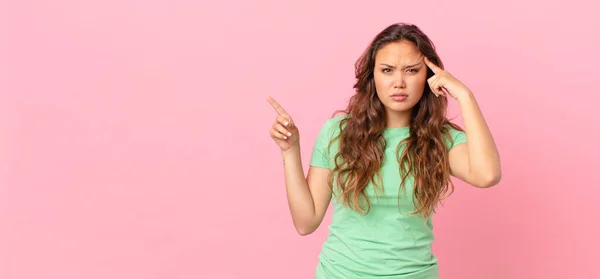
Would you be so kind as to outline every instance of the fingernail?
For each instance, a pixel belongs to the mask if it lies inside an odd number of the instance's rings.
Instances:
[[[289,126],[289,122],[285,122],[285,126]]]
[[[287,137],[285,136],[282,138],[287,139]]]
[[[287,135],[290,136],[292,135],[291,132],[288,132]]]

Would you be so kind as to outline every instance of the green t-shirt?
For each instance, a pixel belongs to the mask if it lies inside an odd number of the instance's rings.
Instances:
[[[333,205],[332,222],[329,227],[329,234],[323,245],[315,275],[317,279],[387,278],[392,279],[423,279],[438,278],[437,258],[432,254],[431,245],[434,239],[431,218],[424,220],[422,216],[408,214],[414,211],[413,194],[413,181],[410,176],[405,180],[406,193],[399,188],[401,180],[396,153],[398,144],[409,135],[409,127],[386,129],[383,134],[387,143],[381,171],[384,191],[376,190],[369,184],[365,191],[371,203],[370,211],[365,216],[342,205],[335,195],[331,198]],[[339,123],[345,116],[337,116],[327,120],[318,134],[310,162],[311,166],[333,169],[335,152],[340,149],[337,140],[328,148],[330,140],[339,134]],[[454,140],[453,145],[447,141],[447,149],[466,141],[465,133],[450,128],[450,134]]]

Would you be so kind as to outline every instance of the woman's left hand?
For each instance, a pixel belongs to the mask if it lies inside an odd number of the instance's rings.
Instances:
[[[446,94],[447,93],[442,89],[445,89],[450,96],[455,99],[458,100],[471,94],[470,89],[457,79],[448,72],[442,69],[425,57],[424,56],[424,61],[427,66],[433,71],[434,75],[427,80],[432,92],[438,96]]]

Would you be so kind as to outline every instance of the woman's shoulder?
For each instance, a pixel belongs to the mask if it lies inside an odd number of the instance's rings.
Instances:
[[[445,135],[446,143],[448,149],[450,149],[458,144],[466,142],[466,135],[463,129],[459,126],[458,125],[451,122],[447,122],[449,123],[447,124],[442,127],[442,131]]]
[[[342,121],[343,120],[349,117],[347,114],[344,114],[340,115],[335,115],[327,119],[326,120],[324,125],[331,126],[339,126],[339,125]]]
[[[338,131],[340,127],[341,122],[349,116],[344,114],[345,115],[335,115],[328,118],[323,122],[321,127],[321,131],[327,130],[331,132]]]
[[[442,132],[444,133],[448,133],[453,136],[464,132],[463,128],[462,128],[458,125],[452,122],[447,122],[446,124],[442,125]]]
[[[318,137],[319,140],[324,140],[328,141],[340,134],[342,125],[340,125],[342,121],[348,117],[347,115],[335,115],[326,119],[322,125],[321,126]]]

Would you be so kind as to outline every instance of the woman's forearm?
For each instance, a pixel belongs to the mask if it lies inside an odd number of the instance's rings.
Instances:
[[[286,189],[289,208],[291,213],[294,225],[300,234],[306,234],[314,231],[314,225],[316,217],[314,201],[309,188],[303,169],[301,159],[300,147],[298,146],[282,152],[282,156],[284,165],[284,170]]]
[[[499,155],[495,142],[482,113],[472,93],[462,95],[457,100],[461,109],[468,146],[469,170],[471,175],[491,185],[497,184],[501,177],[501,169]]]

